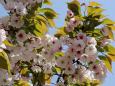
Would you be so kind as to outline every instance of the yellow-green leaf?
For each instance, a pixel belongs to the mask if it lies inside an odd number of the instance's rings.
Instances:
[[[96,2],[92,1],[93,2],[90,2],[89,6],[100,6],[102,5]]]
[[[85,18],[81,16],[73,16],[80,21],[85,21]]]
[[[42,23],[42,28],[43,32],[48,32],[48,27],[47,29],[48,26],[44,23],[42,21],[41,25]]]
[[[6,69],[11,76],[10,67],[10,63],[9,59],[7,55],[3,50],[0,54],[0,68]]]
[[[100,18],[101,19],[105,17],[107,17],[107,15],[102,15],[101,13]]]
[[[55,36],[57,36],[57,37],[62,35],[66,35],[69,34],[65,31],[66,27],[62,27],[60,28],[56,28],[60,30],[58,32],[57,30]]]
[[[61,72],[61,69],[59,67],[55,67],[55,68],[57,72]]]
[[[10,46],[14,46],[6,40],[3,41],[4,44]]]
[[[43,38],[41,37],[45,37],[46,36],[42,33],[34,29],[33,31],[33,35],[34,34],[37,36]]]
[[[71,9],[75,16],[76,15],[81,15],[79,16],[83,15],[81,13],[80,3],[76,0],[73,1],[66,4],[68,4],[68,9],[69,7],[70,11]]]
[[[92,84],[97,85],[95,86],[103,84],[105,82],[100,82],[96,80],[92,81]]]
[[[28,83],[30,82],[25,81],[21,81],[17,84],[20,86],[32,86]]]
[[[115,55],[110,53],[108,53],[108,57],[113,61],[115,61]]]
[[[49,75],[47,74],[45,74],[45,79],[46,83],[51,84],[51,80]]]
[[[45,25],[42,21],[39,23],[35,24],[37,31],[38,29],[41,33],[48,32],[46,24]]]
[[[111,64],[108,60],[104,60],[104,62],[108,70],[112,73],[112,68]]]
[[[65,56],[65,53],[61,52],[57,52],[59,53],[55,53],[56,58],[57,57],[61,56]]]
[[[53,19],[48,19],[49,24],[53,27],[56,28],[55,24]]]
[[[114,32],[115,30],[115,25],[111,25],[107,27],[111,28]]]
[[[43,12],[45,16],[49,19],[53,19],[59,17],[56,15],[58,15],[55,11],[50,8],[43,8],[39,10],[39,12]]]
[[[115,24],[115,22],[110,19],[107,18],[103,20],[102,23],[103,24]]]
[[[40,15],[36,15],[36,17],[35,18],[42,21],[42,22],[46,23],[47,21],[47,20],[44,16]]]
[[[42,33],[43,32],[41,24],[37,23],[38,24],[35,24],[36,29]]]
[[[62,56],[65,56],[65,53],[62,52],[58,53]]]
[[[107,58],[109,57],[105,56],[99,56],[100,59],[103,60],[103,61],[105,64],[108,70],[112,73],[112,69],[111,60]]]
[[[107,45],[107,47],[106,45],[107,49],[105,49],[105,52],[108,54],[115,55],[115,48],[111,45]]]
[[[101,15],[102,12],[106,10],[99,7],[96,7],[88,6],[87,13],[88,15],[92,15],[93,13],[94,16],[99,15]]]
[[[20,73],[21,74],[27,74],[25,73],[29,72],[28,68],[23,68]]]
[[[51,6],[53,4],[49,1],[51,0],[44,0],[44,4]]]
[[[113,40],[114,40],[114,36],[113,33],[111,29],[109,29],[108,32],[108,37]]]

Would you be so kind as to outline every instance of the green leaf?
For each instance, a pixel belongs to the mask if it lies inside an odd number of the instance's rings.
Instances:
[[[3,41],[4,44],[10,46],[14,46],[6,40]]]
[[[100,82],[96,80],[92,81],[91,84],[93,84],[95,86],[103,84],[105,82]]]
[[[42,33],[43,32],[41,24],[37,23],[38,24],[35,24],[36,29],[41,32],[39,33]]]
[[[107,18],[103,20],[102,23],[103,24],[115,24],[115,22],[110,19]]]
[[[24,81],[20,81],[18,84],[18,86],[32,86],[28,83],[30,82]]]
[[[36,15],[35,19],[41,20],[42,22],[47,23],[47,20],[44,16],[40,15]]]
[[[92,1],[93,2],[90,2],[89,6],[100,6],[102,5],[96,2]]]
[[[51,6],[53,4],[49,1],[51,0],[44,0],[44,4]]]
[[[81,12],[80,3],[76,0],[73,1],[69,3],[67,3],[69,9],[73,11],[72,12],[75,14],[73,15],[77,15],[81,16],[82,15]]]
[[[57,72],[61,72],[61,69],[59,67],[55,67],[55,68]]]
[[[106,53],[114,54],[115,56],[115,48],[111,45],[106,45],[108,46],[104,47]]]
[[[92,15],[88,15],[90,16],[86,17],[86,22],[85,20],[86,24],[85,22],[85,28],[82,30],[88,32],[94,31],[95,27],[99,26],[101,23],[97,18],[96,20],[93,16],[92,18]]]
[[[39,54],[42,50],[44,48],[39,48],[41,49],[37,49],[37,53]]]
[[[65,53],[61,52],[57,52],[59,53],[55,53],[56,58],[58,58],[60,56],[65,56]]]
[[[56,28],[55,24],[53,19],[48,19],[49,24],[53,27]]]
[[[39,23],[35,24],[36,29],[40,31],[41,33],[48,32],[46,24],[45,25],[42,21]],[[41,24],[40,25],[40,23],[41,23]]]
[[[54,66],[56,67],[52,67],[52,71],[57,74],[62,71],[60,67]]]
[[[74,18],[78,19],[80,21],[85,21],[85,18],[81,16],[74,16]]]
[[[62,27],[60,28],[56,28],[60,30],[58,32],[57,30],[55,36],[58,37],[62,35],[66,35],[69,34],[65,31],[66,27]]]
[[[16,83],[14,83],[13,86],[20,86]]]
[[[107,17],[107,15],[103,15],[101,14],[99,18],[100,19],[105,18],[103,17]]]
[[[111,45],[106,45],[108,46],[104,47],[105,51],[108,55],[109,58],[113,61],[115,61],[115,48]]]
[[[108,37],[113,40],[114,40],[114,36],[113,33],[111,29],[108,29]]]
[[[41,24],[42,28],[40,28],[44,31],[41,32],[48,32],[48,26],[43,22],[41,22]]]
[[[100,52],[104,52],[104,49],[102,47],[98,46],[96,46],[97,50]]]
[[[111,25],[107,27],[111,28],[114,32],[115,30],[115,25]]]
[[[108,57],[113,61],[115,61],[115,55],[110,53],[108,53]]]
[[[103,36],[100,30],[101,29],[96,28],[98,29],[93,29],[95,30],[91,32],[93,36],[95,36],[97,39],[98,41],[98,36]]]
[[[44,14],[47,18],[52,19],[56,18],[58,17],[54,14],[50,12],[45,12]]]
[[[43,12],[46,17],[50,19],[52,19],[57,18],[57,14],[58,15],[55,11],[50,8],[42,8],[44,9],[40,9],[39,12]]]
[[[99,56],[100,59],[103,60],[103,61],[105,64],[108,70],[112,73],[112,69],[111,60],[106,56]]]
[[[39,72],[41,73],[38,73],[38,78],[41,84],[43,85],[45,82],[45,74],[43,72]]]
[[[6,69],[11,76],[10,68],[10,64],[9,59],[7,55],[3,50],[0,54],[0,68]]]
[[[24,75],[29,72],[28,68],[23,68],[20,73],[22,75]]]
[[[33,34],[37,36],[43,38],[41,37],[45,37],[46,36],[42,33],[36,30],[33,30]]]
[[[88,15],[92,15],[93,13],[94,16],[99,15],[101,16],[101,13],[106,10],[99,7],[96,7],[88,6],[87,13]]]

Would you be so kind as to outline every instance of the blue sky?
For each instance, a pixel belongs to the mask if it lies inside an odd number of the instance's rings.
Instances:
[[[71,0],[50,0],[53,4],[51,8],[53,8],[59,15],[58,19],[55,19],[56,26],[59,27],[63,26],[65,22],[64,21],[64,20],[67,10],[66,2],[73,1]],[[108,15],[109,15],[108,18],[113,19],[111,20],[115,21],[115,0],[92,0],[97,2],[101,4],[102,4],[102,8],[107,9],[104,13],[103,11],[103,14]],[[112,66],[113,73],[112,75],[109,71],[107,74],[107,78],[105,80],[104,84],[100,86],[115,86],[114,84],[115,78],[115,63],[114,61],[112,65],[113,67]],[[0,4],[0,19],[2,16],[6,16],[7,14],[7,13]],[[88,1],[93,1],[91,0],[78,0],[82,2],[85,1],[85,2]],[[115,47],[115,42],[110,43]],[[54,32],[53,29],[52,32]]]

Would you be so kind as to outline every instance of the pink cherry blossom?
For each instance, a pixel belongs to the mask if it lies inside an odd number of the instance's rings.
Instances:
[[[13,27],[20,28],[23,26],[24,22],[19,15],[18,18],[16,15],[12,15],[11,18],[11,24]]]
[[[90,37],[89,39],[88,37],[87,44],[90,45],[97,45],[97,42],[94,37]]]
[[[85,48],[85,44],[83,40],[74,40],[72,44],[73,44],[73,45],[76,49],[77,50],[83,50]]]
[[[1,18],[3,19],[0,20],[0,28],[2,29],[6,29],[6,30],[10,29],[6,26],[8,26],[9,16],[5,16]]]
[[[6,33],[4,29],[0,29],[0,43],[6,39]]]
[[[6,4],[4,0],[1,0],[1,4],[3,5],[6,10],[11,10],[11,11],[15,9],[16,7],[16,2],[15,2],[12,0],[6,0],[7,3]]]
[[[101,31],[104,36],[108,36],[108,28],[105,26],[104,25]]]
[[[16,13],[22,15],[23,15],[27,14],[27,10],[25,6],[24,6],[22,2],[18,2],[16,5]]]
[[[82,41],[86,42],[86,33],[83,33],[81,32],[77,34],[77,39],[80,40],[84,40]]]
[[[62,68],[66,68],[66,58],[64,57],[59,57],[56,62],[57,62],[57,66],[61,67]]]
[[[68,74],[74,74],[75,72],[75,68],[72,64],[71,67],[69,64],[67,67],[66,65],[65,73]]]
[[[75,55],[77,58],[81,58],[82,54],[83,54],[83,50],[77,50]]]
[[[76,50],[75,46],[69,46],[69,48],[67,50],[68,53],[73,56],[76,54]]]
[[[84,62],[84,63],[88,62],[88,55],[86,54],[82,54],[80,60]]]
[[[79,22],[79,20],[75,18],[71,18],[70,20],[70,24],[74,26],[77,26]]]
[[[24,42],[27,38],[26,34],[24,30],[20,30],[16,33],[16,37],[17,41]]]
[[[96,49],[95,45],[88,45],[90,46],[86,47],[85,52],[87,55],[95,55],[97,52],[97,47]]]
[[[68,23],[66,30],[68,32],[72,32],[74,29],[73,25],[69,24]]]
[[[74,13],[70,10],[67,11],[67,16],[70,18],[74,16]]]

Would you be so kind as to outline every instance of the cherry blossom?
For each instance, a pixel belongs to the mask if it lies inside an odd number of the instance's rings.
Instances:
[[[5,69],[0,69],[0,85],[6,85],[11,86],[20,81],[27,81],[29,85],[33,86],[39,86],[38,83],[41,86],[48,86],[52,85],[48,83],[45,79],[46,74],[51,80],[51,78],[56,76],[58,77],[56,83],[51,83],[57,86],[64,86],[68,84],[67,86],[71,85],[70,84],[85,83],[88,79],[92,82],[94,80],[103,81],[106,77],[107,70],[106,63],[101,59],[99,58],[104,57],[108,54],[104,51],[106,51],[107,44],[108,46],[111,41],[111,40],[108,33],[109,29],[108,26],[104,25],[101,29],[91,28],[87,25],[91,25],[90,18],[89,19],[87,23],[87,17],[89,17],[88,15],[84,17],[84,16],[79,15],[78,17],[74,11],[68,7],[69,9],[66,15],[67,15],[65,20],[66,22],[65,26],[61,29],[59,34],[56,33],[55,35],[50,35],[50,32],[46,31],[41,32],[43,28],[43,31],[45,27],[36,28],[39,20],[40,24],[44,23],[48,29],[51,25],[52,26],[50,19],[46,19],[47,13],[40,13],[41,9],[44,11],[41,7],[41,4],[44,4],[48,1],[42,0],[0,0],[0,2],[8,12],[10,16],[5,16],[0,19],[0,51],[1,57],[2,59],[4,52],[6,55],[5,59],[8,59],[10,66],[10,68],[7,72]],[[11,70],[12,77],[9,72],[10,71]],[[35,12],[32,11],[36,8]],[[99,31],[98,32],[97,34],[95,30]],[[39,19],[38,16],[42,16]]]
[[[73,12],[70,10],[67,11],[67,16],[70,18],[74,16]]]

